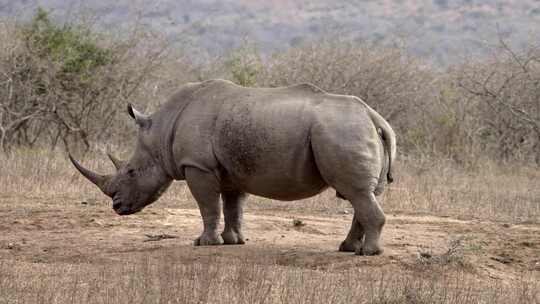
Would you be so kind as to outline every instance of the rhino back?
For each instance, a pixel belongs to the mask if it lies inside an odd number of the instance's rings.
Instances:
[[[252,89],[233,87],[222,101],[219,114],[216,120],[212,144],[215,155],[230,180],[244,191],[262,196],[284,200],[298,199],[311,196],[320,192],[326,187],[314,161],[309,135],[314,116],[312,111],[322,99],[324,93],[307,85],[302,85],[288,88],[264,89]]]

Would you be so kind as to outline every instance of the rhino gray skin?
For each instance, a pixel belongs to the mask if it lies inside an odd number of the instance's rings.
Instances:
[[[130,160],[125,163],[110,156],[117,170],[115,175],[99,175],[83,167],[70,156],[71,161],[80,172],[113,199],[113,208],[120,216],[136,213],[159,198],[173,180],[185,180],[200,209],[204,227],[202,234],[195,240],[194,245],[243,244],[242,223],[243,206],[248,194],[280,200],[296,200],[311,197],[330,187],[335,189],[339,197],[349,200],[354,208],[354,215],[349,233],[339,247],[339,251],[354,251],[358,254],[369,255],[380,254],[383,250],[378,241],[386,218],[374,195],[381,193],[384,184],[391,181],[391,165],[396,153],[396,136],[390,125],[377,113],[357,97],[331,94],[309,84],[277,88],[243,88],[223,79],[185,85],[151,116],[143,115],[128,104],[128,111],[139,127],[137,147]],[[223,202],[224,230],[220,235],[217,231],[221,213],[220,195]]]

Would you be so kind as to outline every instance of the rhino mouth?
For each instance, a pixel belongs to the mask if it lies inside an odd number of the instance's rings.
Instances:
[[[128,215],[137,213],[144,209],[148,205],[156,201],[168,188],[172,182],[171,180],[164,185],[159,188],[152,196],[147,199],[142,203],[129,204],[122,198],[121,194],[117,192],[112,195],[113,204],[113,208],[115,212],[119,215]],[[140,201],[141,197],[136,194],[134,198],[127,200],[129,201],[134,202]],[[135,205],[138,207],[134,208],[134,206]]]
[[[121,216],[134,214],[140,212],[143,208],[132,209],[130,208],[119,208],[114,210],[118,215],[122,215]]]
[[[138,208],[131,208],[125,205],[122,200],[118,195],[114,195],[113,198],[113,209],[117,214],[122,216],[125,215],[130,215],[141,211],[144,207]]]

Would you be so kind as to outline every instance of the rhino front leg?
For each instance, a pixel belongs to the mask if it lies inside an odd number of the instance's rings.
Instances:
[[[222,235],[225,244],[244,244],[244,238],[242,233],[243,209],[244,203],[247,197],[247,194],[242,192],[236,191],[228,191],[222,193],[223,205],[223,210],[225,221],[225,226]]]
[[[186,180],[189,188],[199,207],[203,222],[204,228],[203,233],[194,242],[194,246],[217,245],[223,244],[223,240],[218,231],[218,227],[220,219],[221,209],[219,197],[220,196],[218,183],[214,175],[192,167],[188,167],[185,171]]]

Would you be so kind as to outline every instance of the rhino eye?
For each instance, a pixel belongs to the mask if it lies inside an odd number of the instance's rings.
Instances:
[[[127,173],[130,177],[134,177],[135,175],[135,170],[133,169],[129,169],[127,172]]]

